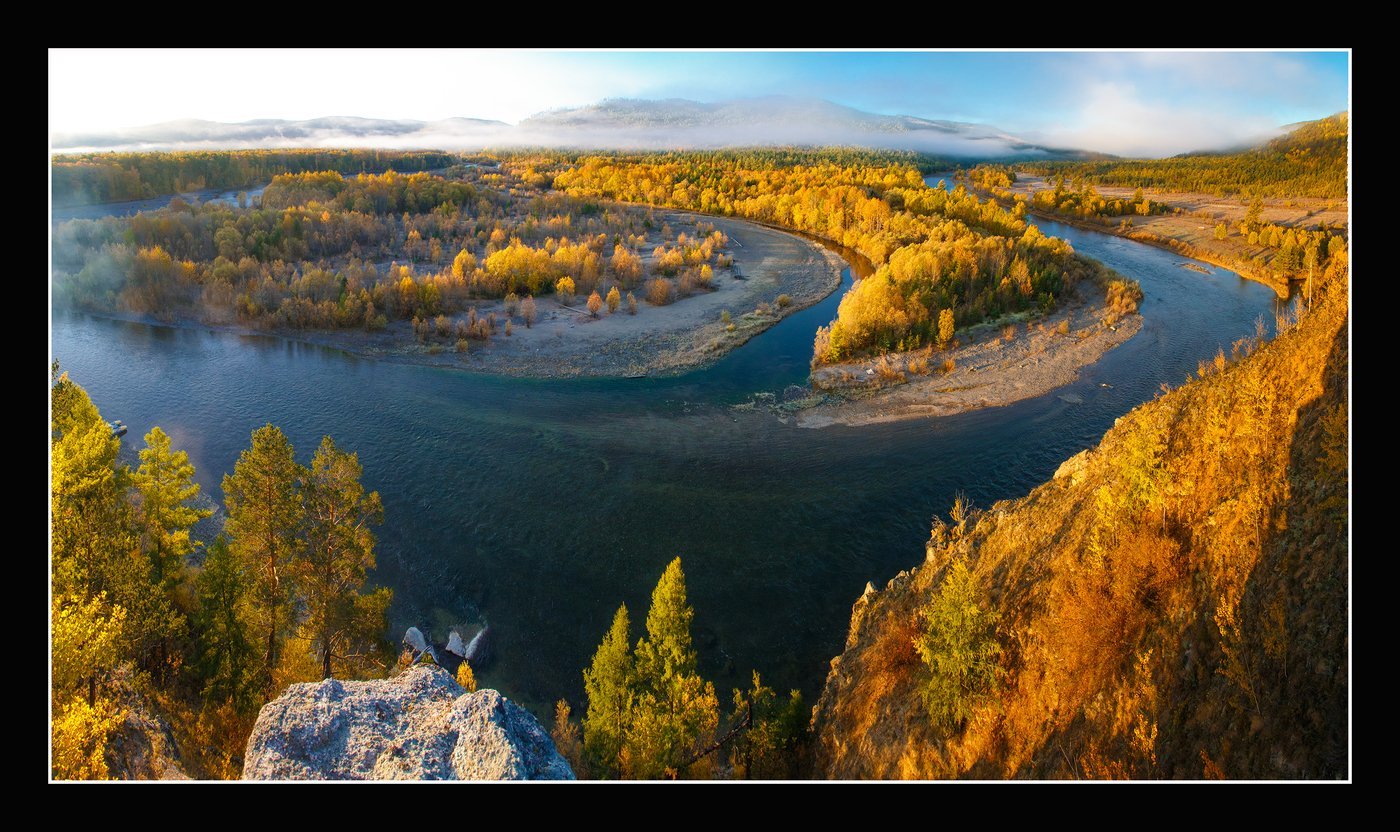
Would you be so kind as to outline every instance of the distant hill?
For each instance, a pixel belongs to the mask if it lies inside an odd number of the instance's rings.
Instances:
[[[1023,168],[1034,173],[1080,179],[1097,184],[1233,196],[1345,198],[1348,163],[1347,145],[1349,114],[1345,112],[1317,120],[1285,126],[1285,134],[1255,147],[1227,152],[1199,152],[1158,160],[1122,160],[1083,162],[1032,162]]]
[[[596,149],[681,149],[789,145],[839,145],[911,150],[960,159],[1092,159],[1103,155],[1039,145],[987,125],[870,113],[819,99],[776,96],[709,103],[680,99],[651,100],[613,99],[582,107],[554,110],[532,116],[515,125],[479,119],[459,118],[427,121],[332,117],[295,121],[266,119],[233,124],[195,120],[174,121],[125,130],[52,136],[54,150],[63,152],[239,149],[295,147],[364,147],[467,150],[489,147],[538,146]]]

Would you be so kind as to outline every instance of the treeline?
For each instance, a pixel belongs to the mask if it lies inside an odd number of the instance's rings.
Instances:
[[[425,174],[362,174],[348,179],[333,171],[280,175],[268,186],[261,207],[244,210],[221,204],[189,205],[176,201],[169,209],[130,217],[65,223],[54,231],[55,303],[98,312],[122,312],[291,328],[384,328],[392,320],[425,319],[467,312],[475,299],[548,294],[567,279],[570,290],[561,300],[572,304],[572,295],[644,289],[646,298],[657,304],[709,288],[716,268],[727,266],[726,236],[704,222],[689,236],[654,222],[648,212],[524,190],[517,178],[469,170],[461,181]],[[662,244],[646,249],[658,234]]]
[[[1055,179],[1054,188],[1035,191],[1029,200],[1030,208],[1046,213],[1085,218],[1093,217],[1112,218],[1127,216],[1148,216],[1156,214],[1169,214],[1175,211],[1171,206],[1150,200],[1139,187],[1130,198],[1114,198],[1100,195],[1091,183],[1084,182],[1076,189],[1070,189],[1064,175]]]
[[[838,361],[876,351],[924,347],[937,342],[936,323],[947,310],[961,327],[1011,311],[1054,308],[1060,293],[1078,277],[1068,243],[1046,237],[992,200],[980,200],[960,186],[953,191],[927,188],[918,169],[907,162],[876,164],[859,155],[847,165],[811,158],[807,164],[780,165],[763,157],[721,151],[608,156],[524,154],[504,158],[503,167],[550,171],[555,188],[583,198],[605,198],[742,217],[802,231],[857,250],[878,267],[875,276],[859,281],[843,300],[836,320],[819,334],[814,349],[814,363]]]
[[[720,703],[712,683],[700,677],[690,631],[694,613],[688,603],[680,557],[669,563],[653,592],[643,635],[633,646],[627,606],[620,606],[584,677],[586,704],[582,720],[574,720],[568,701],[558,701],[553,734],[556,745],[582,779],[790,779],[804,774],[810,713],[796,689],[784,699],[763,684],[757,671],[748,690],[733,690],[731,713],[722,720]]]
[[[1345,198],[1348,165],[1347,144],[1349,113],[1343,113],[1305,124],[1257,149],[1231,154],[1198,154],[1155,160],[1094,161],[1086,162],[1028,162],[1017,165],[1026,172],[1102,185],[1148,188],[1163,191],[1206,193],[1225,196]]]
[[[193,467],[158,426],[147,433],[136,470],[119,461],[120,442],[83,389],[55,367],[51,386],[52,742],[53,775],[57,780],[155,776],[162,772],[143,769],[174,749],[152,749],[144,762],[119,749],[150,745],[156,713],[173,733],[187,774],[213,778],[239,776],[243,746],[260,706],[294,681],[382,676],[394,658],[384,638],[389,589],[365,590],[366,574],[374,567],[376,538],[371,528],[382,516],[378,494],[363,490],[359,460],[326,437],[307,465],[299,464],[285,435],[271,424],[254,432],[251,445],[223,481],[226,520],[222,532],[198,540],[195,528],[214,512],[209,500],[200,500]]]
[[[131,153],[95,153],[55,155],[51,161],[52,200],[55,207],[133,200],[210,188],[235,189],[262,185],[278,174],[311,171],[335,171],[345,174],[397,170],[423,170],[448,166],[459,160],[459,156],[438,152],[374,150],[286,149],[276,150],[198,151]]]

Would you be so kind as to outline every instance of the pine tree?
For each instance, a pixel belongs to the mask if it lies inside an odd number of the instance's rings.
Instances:
[[[140,502],[139,520],[143,537],[143,547],[150,557],[153,579],[168,593],[172,591],[183,570],[185,559],[194,549],[189,533],[196,523],[212,514],[212,510],[188,505],[199,494],[200,486],[193,482],[194,466],[190,464],[186,451],[172,451],[170,439],[159,427],[154,427],[145,437],[146,447],[140,451],[141,465],[132,477]]]
[[[52,555],[55,591],[80,588],[93,592],[108,589],[108,563],[121,555],[120,530],[125,527],[122,496],[124,478],[117,465],[119,442],[83,388],[71,381],[65,373],[56,377],[51,388],[51,469]]]
[[[233,474],[225,476],[222,484],[228,516],[226,528],[230,536],[230,548],[249,577],[251,593],[250,620],[265,641],[262,675],[265,688],[270,694],[278,648],[294,627],[295,567],[304,546],[300,534],[304,526],[305,512],[298,486],[307,472],[295,462],[292,446],[280,429],[270,424],[253,431],[251,447],[241,453]]]
[[[249,599],[249,581],[240,564],[229,549],[227,538],[221,535],[210,544],[197,583],[197,590],[200,606],[193,620],[200,652],[197,658],[197,670],[203,682],[202,694],[207,701],[231,703],[238,711],[244,711],[257,703],[257,652],[241,613]]]
[[[375,566],[375,537],[369,525],[382,522],[382,505],[377,491],[366,494],[360,480],[363,473],[356,453],[340,451],[327,435],[315,454],[305,480],[306,547],[297,578],[307,610],[307,627],[325,679],[331,677],[333,655],[361,654],[365,646],[375,647],[385,627],[383,613],[388,604],[387,596],[381,604],[374,594],[362,596],[360,592],[369,570]]]
[[[678,777],[686,773],[687,768],[698,761],[699,753],[712,737],[718,722],[718,705],[712,684],[701,679],[696,672],[696,654],[689,633],[694,611],[688,605],[680,557],[670,562],[653,592],[647,619],[647,635],[636,644],[636,705],[627,744],[634,774],[640,778]]]
[[[623,755],[625,738],[631,719],[634,696],[632,688],[634,677],[633,657],[630,652],[630,624],[627,610],[625,604],[616,611],[613,622],[584,674],[584,680],[587,708],[583,722],[584,750],[592,771],[621,779],[625,770]]]
[[[959,557],[950,565],[940,588],[922,610],[923,628],[914,638],[914,645],[930,673],[923,690],[925,704],[934,722],[947,728],[957,728],[972,715],[976,706],[994,689],[1000,678],[1000,649],[993,631],[997,618],[995,611],[983,608],[978,602],[976,583],[964,558]]]

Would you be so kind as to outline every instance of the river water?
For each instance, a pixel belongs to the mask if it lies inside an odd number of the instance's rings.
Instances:
[[[869,580],[879,587],[897,571],[920,563],[932,516],[946,512],[960,490],[981,506],[1026,493],[1073,453],[1095,444],[1113,420],[1252,330],[1260,314],[1273,326],[1273,291],[1212,266],[1208,276],[1181,267],[1183,257],[1136,242],[1038,220],[1045,233],[1069,239],[1075,249],[1141,281],[1143,330],[1083,373],[1079,382],[1030,401],[951,417],[854,428],[799,429],[767,410],[735,410],[754,395],[804,383],[815,329],[833,318],[840,292],[786,319],[707,369],[672,378],[530,381],[376,361],[283,339],[134,324],[60,313],[52,318],[52,353],[108,418],[126,421],[133,443],[158,424],[192,457],[200,484],[213,497],[255,428],[270,422],[283,428],[305,462],[324,433],[360,455],[366,484],[384,498],[377,580],[395,590],[394,630],[415,624],[442,641],[446,623],[487,619],[494,630],[496,659],[477,678],[543,713],[561,695],[581,703],[581,674],[621,602],[632,612],[634,640],[643,625],[649,594],[667,561],[683,557],[702,668],[724,699],[756,669],[778,690],[800,686],[811,701],[844,640],[851,606]]]

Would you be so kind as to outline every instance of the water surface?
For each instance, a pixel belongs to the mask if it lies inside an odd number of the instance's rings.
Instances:
[[[850,607],[869,580],[877,586],[921,560],[930,521],[964,491],[978,506],[1026,494],[1068,456],[1095,443],[1115,419],[1168,384],[1180,384],[1199,362],[1252,330],[1259,314],[1272,323],[1273,291],[1213,266],[1209,276],[1180,268],[1180,255],[1110,236],[1038,220],[1039,227],[1142,283],[1144,328],[1066,388],[1014,405],[944,418],[853,428],[799,429],[769,412],[735,410],[732,405],[805,381],[815,328],[833,317],[839,294],[791,316],[706,370],[666,379],[529,381],[381,362],[281,339],[132,324],[58,313],[53,319],[52,351],[108,418],[125,420],[133,442],[159,424],[190,454],[203,487],[215,496],[253,429],[270,422],[282,427],[306,461],[324,433],[361,455],[367,487],[379,490],[385,506],[377,579],[395,590],[394,628],[486,617],[497,634],[496,660],[479,678],[543,712],[559,696],[581,701],[581,673],[620,603],[627,603],[638,636],[651,589],[669,559],[683,557],[703,669],[724,698],[756,668],[774,688],[801,687],[811,700],[845,637]]]

